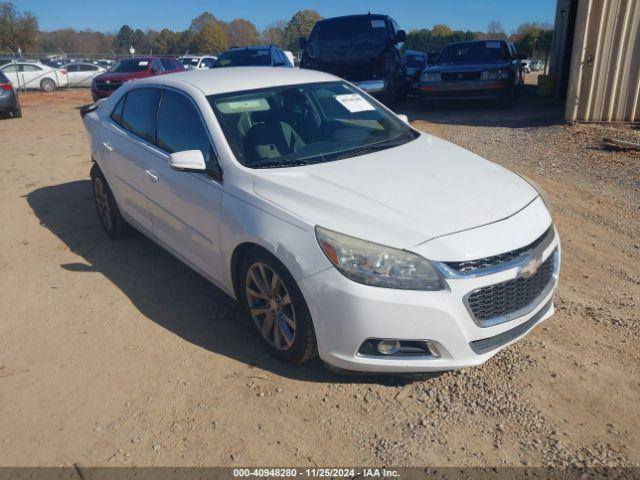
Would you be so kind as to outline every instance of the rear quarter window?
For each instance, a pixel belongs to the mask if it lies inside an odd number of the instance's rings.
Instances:
[[[150,142],[155,142],[155,136],[157,112],[161,91],[156,88],[140,88],[131,91],[126,94],[119,123],[122,127],[134,134]],[[113,112],[116,113],[118,106]]]

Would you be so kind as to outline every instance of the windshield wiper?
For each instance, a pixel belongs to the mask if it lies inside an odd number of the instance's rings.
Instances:
[[[361,155],[372,153],[390,148],[404,144],[399,138],[393,138],[395,139],[388,140],[375,144],[367,145],[336,154],[327,156],[328,159],[333,160],[339,160]]]
[[[296,160],[289,161],[283,160],[277,160],[275,161],[265,162],[265,161],[253,163],[247,166],[258,169],[275,168],[285,167],[304,166],[309,165],[317,162],[306,161]]]

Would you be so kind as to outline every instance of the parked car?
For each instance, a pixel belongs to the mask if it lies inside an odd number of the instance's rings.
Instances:
[[[529,65],[530,71],[540,71],[544,70],[544,61],[542,60],[532,60]]]
[[[167,73],[184,72],[184,67],[176,60],[171,58],[149,57],[133,57],[120,60],[108,71],[93,78],[91,85],[91,89],[93,100],[96,101],[101,98],[105,98],[109,96],[124,83],[129,81]]]
[[[64,66],[67,62],[64,60],[42,58],[38,60],[38,61],[44,65],[48,66],[55,69],[63,68]]]
[[[410,50],[404,52],[405,71],[407,86],[407,91],[412,92],[417,90],[419,78],[428,63],[428,56],[425,52]]]
[[[13,62],[13,59],[11,58],[0,58],[0,66]]]
[[[424,98],[431,100],[487,99],[499,100],[504,107],[510,106],[523,82],[520,62],[514,46],[510,43],[502,40],[490,40],[453,43],[444,48],[434,65],[429,66],[424,70],[419,83],[419,90]]]
[[[378,97],[387,104],[392,104],[404,95],[406,82],[401,53],[397,45],[405,41],[406,34],[390,16],[368,14],[344,16],[326,19],[316,23],[308,39],[300,39],[300,45],[303,50],[300,67],[322,71],[339,76],[355,84],[363,90]]]
[[[220,55],[217,60],[215,67],[261,66],[284,67],[293,68],[293,65],[285,54],[280,48],[273,46],[252,46],[250,47],[243,47],[231,48]]]
[[[189,70],[194,69],[208,69],[213,68],[217,60],[217,56],[185,56],[179,57],[178,60],[184,67],[184,68]]]
[[[9,79],[0,71],[0,113],[4,116],[9,115],[14,118],[18,118],[22,116],[20,103],[18,94]]]
[[[92,62],[92,63],[108,70],[115,65],[116,61],[107,59],[99,59]]]
[[[69,86],[76,87],[90,87],[92,83],[93,78],[101,74],[106,72],[106,69],[91,63],[73,63],[65,65],[69,81]]]
[[[522,59],[520,62],[521,69],[524,74],[527,74],[531,72],[530,66],[531,62],[531,60],[529,59]]]
[[[35,89],[47,92],[51,92],[58,88],[67,86],[68,80],[66,69],[62,68],[53,68],[43,64],[35,62],[16,62],[3,65],[0,69],[6,76],[17,89]]]
[[[427,63],[428,65],[432,65],[436,63],[437,59],[439,56],[441,52],[437,52],[433,51],[434,52],[427,52]]]
[[[92,160],[91,178],[99,219],[110,238],[121,238],[133,228],[144,233],[242,304],[267,349],[279,358],[297,364],[319,354],[323,361],[340,369],[385,372],[414,372],[447,370],[481,364],[552,315],[560,261],[560,241],[544,199],[529,181],[460,147],[411,128],[406,117],[398,116],[367,94],[335,76],[312,70],[238,67],[186,72],[129,82],[108,99],[81,112],[90,139]],[[245,338],[234,348],[252,348]]]

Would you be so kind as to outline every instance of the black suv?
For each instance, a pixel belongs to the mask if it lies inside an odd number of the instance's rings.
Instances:
[[[401,52],[397,45],[405,41],[406,34],[393,19],[386,15],[367,14],[338,17],[322,20],[316,23],[308,39],[300,38],[300,46],[303,50],[300,67],[317,70],[333,74],[352,82],[362,89],[376,96],[389,105],[403,96],[406,90],[406,84]]]
[[[431,100],[476,99],[491,99],[500,101],[505,107],[510,105],[523,82],[523,77],[520,57],[512,44],[503,40],[478,41],[453,43],[444,48],[434,64],[426,67],[421,75],[418,88],[422,96]]]

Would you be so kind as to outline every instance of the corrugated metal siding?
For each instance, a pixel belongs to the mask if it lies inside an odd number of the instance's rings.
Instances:
[[[640,0],[579,0],[571,64],[571,69],[565,116],[568,121],[640,121]]]

